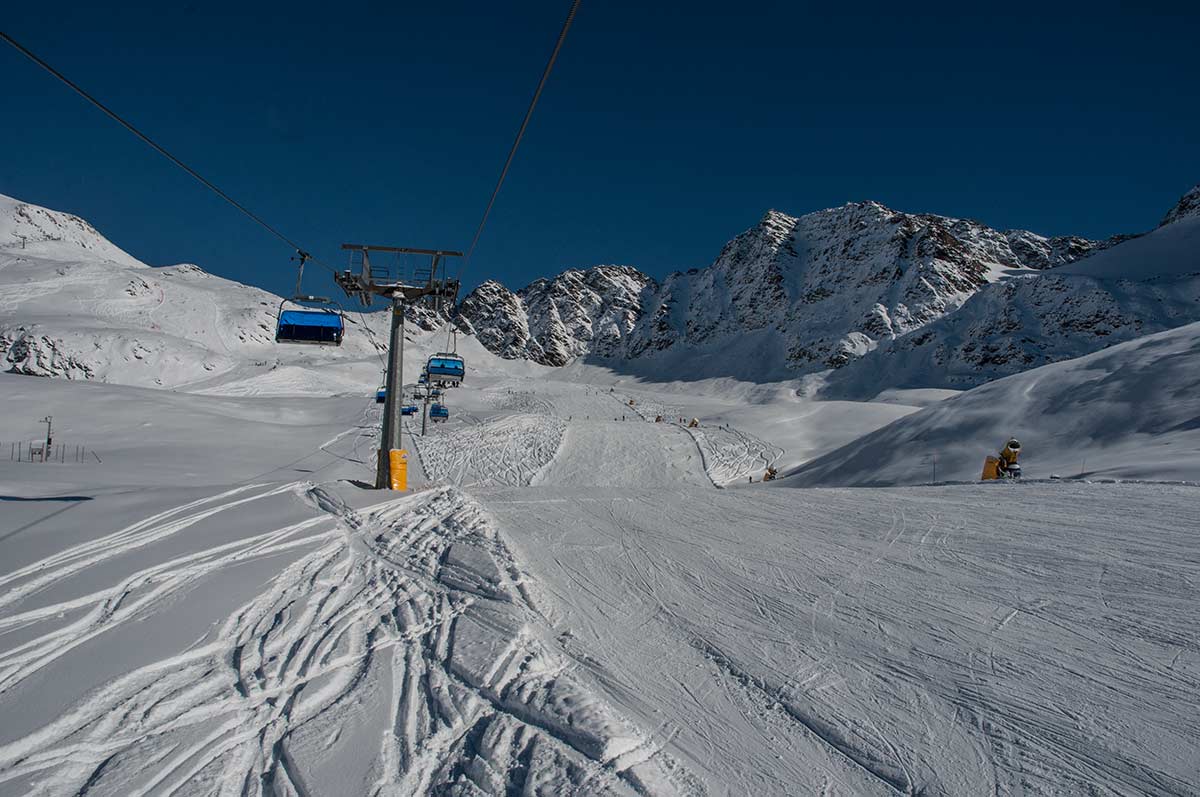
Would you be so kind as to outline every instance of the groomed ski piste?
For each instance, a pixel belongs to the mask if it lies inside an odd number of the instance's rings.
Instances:
[[[468,336],[458,339],[468,375],[446,398],[450,419],[422,430],[419,418],[404,421],[411,492],[372,490],[379,433],[379,357],[365,329],[379,318],[354,319],[342,351],[275,345],[264,331],[274,301],[197,271],[155,271],[100,246],[95,259],[56,251],[0,252],[0,280],[12,310],[37,320],[10,335],[23,346],[21,366],[59,378],[0,375],[0,795],[1002,794],[1200,794],[1200,486],[1200,326],[1194,323],[961,392],[892,390],[869,402],[813,401],[801,385],[663,375],[657,382],[586,362],[555,369],[497,358]],[[56,440],[94,453],[83,461],[32,463],[4,459],[10,443],[36,441],[42,416],[53,415]],[[1023,483],[977,482],[983,458],[1016,433],[1025,445]],[[446,330],[412,330],[405,352],[406,382],[446,340]],[[63,289],[96,317],[52,317],[50,263],[66,263]],[[782,478],[761,483],[769,464]]]

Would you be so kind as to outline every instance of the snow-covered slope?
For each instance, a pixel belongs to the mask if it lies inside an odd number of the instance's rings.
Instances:
[[[937,480],[978,480],[984,456],[995,453],[1011,435],[1023,441],[1022,462],[1027,476],[1044,478],[1053,473],[1117,478],[1197,480],[1200,469],[1200,322],[1133,340],[1081,358],[1056,363],[983,385],[896,421],[798,469],[787,483],[802,486],[919,484]]]
[[[136,267],[144,265],[106,239],[88,222],[76,216],[22,202],[0,194],[0,247],[16,247],[31,256],[70,261],[76,259],[99,260]]]
[[[1188,278],[1200,275],[1200,207],[1188,213],[1180,211],[1189,198],[1185,197],[1164,223],[1151,233],[1130,240],[1116,247],[1093,255],[1077,262],[1054,269],[1050,274],[1075,274],[1101,279],[1140,281]],[[1200,186],[1192,193],[1200,195]]]
[[[539,280],[514,294],[493,281],[484,284],[464,300],[460,315],[485,346],[501,356],[560,366],[583,354],[610,361],[636,358],[676,348],[704,357],[706,351],[727,352],[733,342],[761,332],[774,339],[769,356],[751,364],[759,379],[786,369],[794,374],[841,366],[873,349],[878,343],[917,328],[953,310],[981,287],[1008,274],[1030,272],[1067,263],[1110,244],[1073,237],[1047,238],[1021,230],[999,232],[974,221],[897,212],[874,202],[861,202],[797,217],[770,210],[758,225],[733,239],[709,268],[673,273],[660,285],[634,269],[609,267],[568,271],[552,279]],[[745,372],[746,361],[709,356],[710,369]]]
[[[281,298],[260,289],[214,276],[191,264],[152,269],[129,256],[80,219],[0,196],[0,362],[5,370],[20,374],[94,380],[144,386],[179,387],[254,364],[268,368],[298,360],[335,362],[373,357],[376,349],[371,336],[353,333],[362,327],[358,314],[346,316],[350,331],[341,350],[282,346],[274,342],[275,319]],[[383,340],[386,318],[366,315],[378,338]]]
[[[1186,196],[1157,230],[1130,239],[1071,264],[1029,276],[986,286],[955,312],[894,341],[830,376],[824,397],[867,399],[886,389],[900,387],[967,388],[1051,362],[1077,357],[1117,343],[1200,320],[1200,215],[1188,210],[1196,190]]]
[[[708,480],[760,471],[786,432],[763,425],[749,438],[745,406],[691,430],[652,420],[683,396],[642,387],[628,394],[521,361],[503,361],[492,378],[472,379],[453,396],[454,416],[424,436],[409,425],[411,495],[369,490],[379,410],[368,398],[232,397],[0,375],[0,440],[31,440],[44,413],[54,414],[58,441],[100,453],[84,462],[0,462],[0,795],[476,795],[752,795],[1192,794],[1200,746],[1199,561],[1194,550],[1197,488],[1156,484],[971,484],[912,489],[773,489],[735,477],[720,491]],[[1195,340],[1161,345],[1161,357],[1138,359],[1164,375],[1156,394],[1175,390],[1169,359],[1198,348]],[[1175,423],[1195,401],[1195,381],[1182,380],[1182,407],[1173,418],[1149,401],[1139,419]],[[853,419],[790,417],[785,425],[852,429]],[[1082,399],[1056,419],[1085,421],[1098,408]],[[1045,443],[1026,435],[1028,466],[1036,473]]]

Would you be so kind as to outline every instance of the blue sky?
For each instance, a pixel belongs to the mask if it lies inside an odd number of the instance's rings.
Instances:
[[[621,262],[657,275],[710,263],[726,240],[754,224],[768,207],[798,214],[861,199],[875,199],[899,209],[978,218],[991,226],[1097,237],[1149,229],[1200,176],[1198,67],[1192,38],[1200,23],[1194,3],[1152,11],[1114,4],[1000,6],[976,11],[961,4],[644,3],[585,0],[465,280],[495,278],[515,288],[568,267]],[[24,3],[5,9],[4,28],[244,203],[325,260],[341,263],[341,241],[466,248],[567,9],[568,2],[185,3]],[[151,264],[194,262],[215,273],[283,292],[292,286],[291,252],[14,51],[0,45],[4,122],[0,127],[0,193],[86,216],[115,242]],[[305,290],[332,293],[328,275],[314,270]]]

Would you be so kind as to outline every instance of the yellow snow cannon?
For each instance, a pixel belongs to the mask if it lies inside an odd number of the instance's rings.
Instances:
[[[1011,479],[1016,480],[1021,478],[1021,467],[1018,461],[1021,449],[1021,443],[1015,438],[1010,438],[997,456],[988,456],[985,461],[981,480]]]
[[[999,473],[999,457],[989,455],[985,459],[982,473],[981,480],[996,480],[1000,478]]]

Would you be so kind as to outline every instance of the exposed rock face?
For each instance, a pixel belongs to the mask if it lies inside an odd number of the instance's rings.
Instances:
[[[515,359],[530,356],[530,340],[528,316],[519,297],[504,286],[488,279],[465,298],[459,308],[459,324],[468,334],[474,334],[487,349],[507,359]]]
[[[748,330],[772,328],[786,338],[789,365],[801,372],[840,366],[875,347],[879,340],[903,334],[958,307],[972,293],[1007,269],[1026,267],[1004,235],[974,222],[931,216],[899,213],[873,202],[863,202],[795,218],[772,210],[756,227],[732,240],[709,269],[669,276],[654,298],[653,310],[636,331],[628,353],[635,356],[647,349],[664,349],[680,341],[698,345]]]
[[[1200,185],[1197,185],[1184,195],[1176,205],[1164,218],[1160,223],[1160,227],[1185,218],[1200,216]]]
[[[93,368],[85,359],[75,356],[63,342],[47,335],[38,333],[36,328],[20,328],[0,330],[0,361],[9,366],[7,370],[12,373],[34,376],[56,377],[70,379],[92,379],[95,375]]]
[[[1082,356],[1124,341],[1200,321],[1200,190],[1193,189],[1154,231],[1141,236],[1126,236],[1121,242],[1064,267],[988,285],[971,297],[959,310],[891,342],[831,377],[823,395],[833,398],[868,398],[887,388],[908,387],[967,388],[1043,365]]]
[[[488,349],[505,358],[526,358],[545,365],[562,366],[579,356],[591,353],[607,356],[619,355],[625,339],[642,313],[641,294],[655,282],[635,269],[619,266],[600,266],[584,270],[570,269],[552,279],[540,279],[515,294],[496,282],[484,282],[464,300],[459,309],[462,327],[473,333]]]
[[[1047,238],[1023,230],[1012,230],[1004,233],[1011,249],[1025,267],[1037,269],[1048,269],[1074,262],[1092,253],[1116,244],[1129,236],[1117,236],[1104,241],[1096,241],[1076,236],[1064,236]]]

